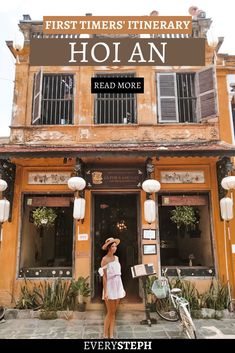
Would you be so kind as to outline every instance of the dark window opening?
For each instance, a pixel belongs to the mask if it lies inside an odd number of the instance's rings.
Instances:
[[[176,75],[177,85],[178,107],[179,117],[179,122],[183,122],[181,123],[188,122],[196,122],[196,103],[195,86],[194,77],[195,79],[195,74],[191,74],[187,73],[189,74],[178,74]]]
[[[159,197],[159,227],[160,237],[161,265],[167,267],[167,266],[188,267],[214,267],[210,222],[210,215],[208,197],[206,194],[196,195],[192,193],[188,199],[189,194],[184,195],[186,202],[182,201],[182,194],[165,196],[161,195]],[[182,206],[187,205],[194,209],[196,218],[196,222],[194,226],[185,226],[177,227],[177,224],[171,220],[173,210],[178,206]],[[164,204],[164,196],[168,200]]]
[[[33,124],[38,125],[56,125],[73,124],[74,105],[73,98],[73,92],[74,80],[73,75],[63,75],[43,74],[41,80],[42,78],[42,84],[38,83],[39,79],[39,75],[35,77],[34,97],[33,118]],[[41,91],[41,95],[37,94],[40,89]],[[35,112],[40,112],[36,117]],[[38,106],[38,105],[40,105],[40,111]],[[39,99],[35,99],[36,96]]]
[[[20,254],[20,271],[22,274],[22,269],[28,269],[39,268],[43,269],[54,268],[69,268],[71,271],[72,263],[73,241],[73,205],[71,202],[72,196],[64,195],[60,196],[56,195],[25,195],[24,197],[22,219],[22,232]],[[55,212],[57,216],[53,225],[49,227],[35,227],[33,216],[33,211],[42,206],[50,208]],[[39,276],[43,275],[40,273],[34,273]],[[23,272],[27,274],[27,270]]]
[[[97,94],[95,102],[95,124],[131,124],[136,123],[136,95],[131,93],[125,94],[113,94],[101,93]],[[134,77],[134,74],[129,73],[127,74],[99,74],[95,76],[97,77]]]

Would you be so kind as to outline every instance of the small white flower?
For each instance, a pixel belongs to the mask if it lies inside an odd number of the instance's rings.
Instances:
[[[39,275],[39,272],[37,271],[36,270],[35,275]]]
[[[60,270],[59,273],[61,276],[63,273],[63,271]]]
[[[70,271],[66,271],[66,275],[69,275],[70,273]]]
[[[56,272],[54,269],[52,272],[53,275],[57,273]]]

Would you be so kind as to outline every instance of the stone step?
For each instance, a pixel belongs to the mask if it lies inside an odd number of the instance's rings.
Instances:
[[[87,310],[83,312],[73,311],[57,311],[58,318],[69,320],[70,319],[75,319],[85,321],[90,324],[97,323],[103,323],[106,312],[103,307],[103,310]],[[145,314],[144,310],[131,310],[123,311],[121,310],[117,312],[116,319],[121,325],[132,322],[133,323],[138,322],[145,318]],[[27,310],[11,309],[6,309],[4,319],[20,319],[39,318],[40,311]]]

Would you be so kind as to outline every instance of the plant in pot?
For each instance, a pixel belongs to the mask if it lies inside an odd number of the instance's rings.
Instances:
[[[43,229],[49,227],[53,226],[57,217],[57,215],[53,209],[43,206],[44,207],[39,207],[34,210],[32,214],[33,220],[34,225],[39,229],[40,233],[40,237],[42,237],[43,233]]]
[[[50,208],[43,206],[44,207],[39,207],[34,210],[33,213],[33,219],[35,226],[39,228],[42,227],[49,227],[54,225],[55,220],[57,217],[56,213],[55,212],[52,208]]]
[[[199,212],[195,207],[191,206],[176,206],[174,210],[171,211],[171,215],[170,219],[177,225],[177,229],[183,228],[187,230],[194,230],[199,223]]]
[[[71,283],[71,296],[77,298],[78,307],[78,311],[85,311],[86,305],[85,298],[89,296],[91,292],[90,286],[88,281],[89,277],[90,276],[86,277],[80,276],[75,282],[74,279]]]

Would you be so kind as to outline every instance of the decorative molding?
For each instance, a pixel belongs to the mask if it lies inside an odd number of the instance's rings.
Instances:
[[[161,171],[160,174],[160,179],[161,183],[180,184],[201,184],[205,183],[205,178],[204,171]]]
[[[25,139],[27,142],[31,142],[50,141],[75,141],[75,134],[63,133],[62,133],[58,131],[38,130],[37,128],[37,131],[28,131],[27,130]]]

